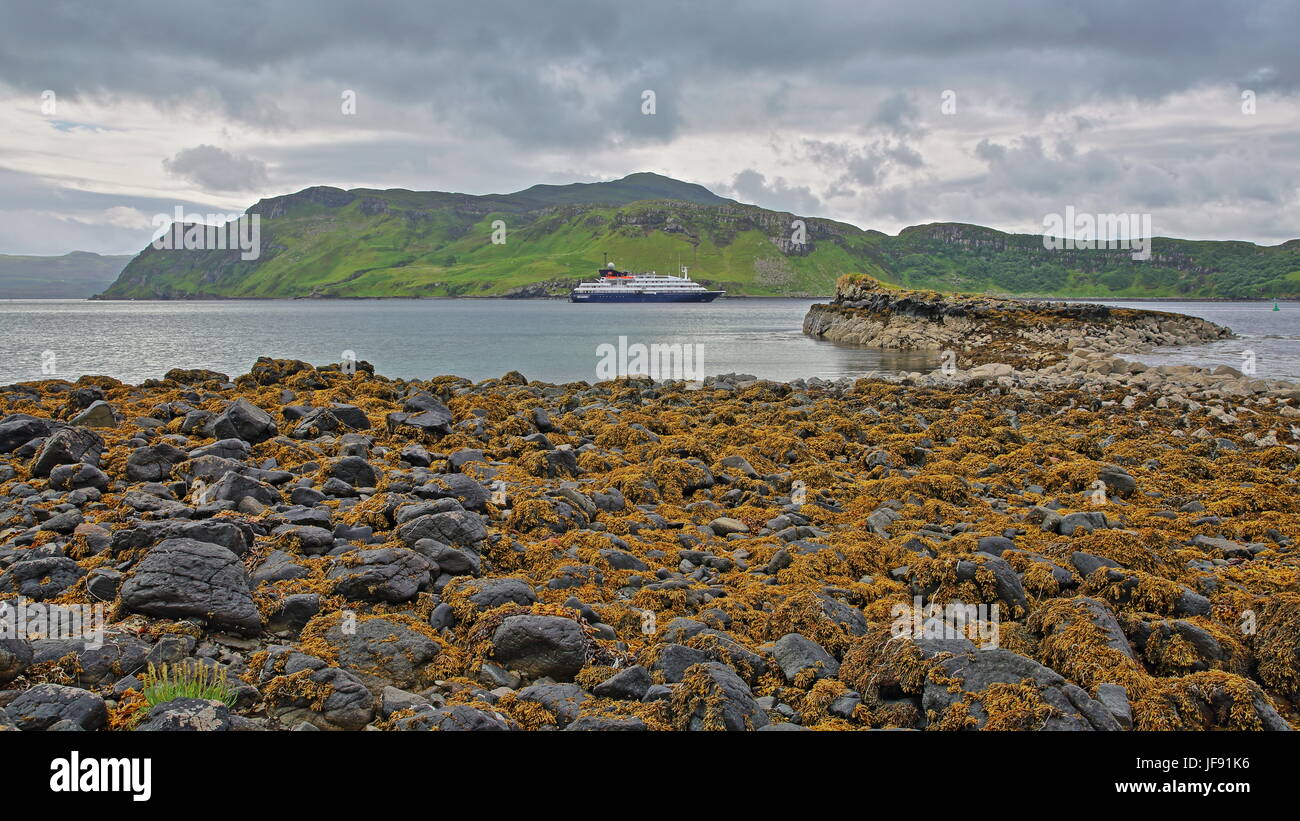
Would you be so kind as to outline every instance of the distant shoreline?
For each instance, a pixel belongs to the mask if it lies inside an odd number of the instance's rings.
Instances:
[[[467,300],[482,301],[566,301],[568,296],[522,297],[496,296],[415,296],[279,297],[256,297],[214,296],[166,298],[115,298],[96,296],[86,297],[12,297],[0,296],[0,301],[71,300],[102,302],[227,302],[231,301],[286,302],[327,302],[349,300],[382,301],[388,300],[429,301]],[[985,293],[981,295],[1008,299],[1081,303],[1144,302],[1157,303],[1277,303],[1300,304],[1300,299],[1292,298],[1165,297],[1065,297],[1046,295],[1029,295],[994,293]],[[722,300],[833,300],[834,294],[805,296],[791,295],[727,295]]]

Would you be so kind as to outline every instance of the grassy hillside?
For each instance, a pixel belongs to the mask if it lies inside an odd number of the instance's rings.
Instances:
[[[261,215],[262,253],[258,260],[240,261],[238,251],[144,250],[104,294],[105,298],[534,296],[565,293],[577,281],[591,278],[606,253],[620,268],[675,273],[679,263],[690,267],[693,278],[736,295],[827,295],[841,273],[864,273],[911,287],[1069,296],[1170,296],[1231,297],[1300,295],[1300,241],[1272,248],[1237,242],[1154,241],[1152,260],[1134,263],[1124,251],[1046,251],[1038,235],[1013,235],[971,225],[939,224],[909,228],[894,237],[834,221],[805,217],[806,243],[790,244],[792,215],[720,198],[702,187],[652,174],[635,174],[614,182],[558,186],[540,185],[513,194],[477,196],[451,193],[318,187],[258,202],[248,213]],[[505,227],[505,243],[491,242],[498,219]]]
[[[113,282],[131,259],[129,255],[107,256],[86,252],[73,252],[60,256],[20,256],[0,254],[0,299],[47,298],[85,298],[101,292]]]

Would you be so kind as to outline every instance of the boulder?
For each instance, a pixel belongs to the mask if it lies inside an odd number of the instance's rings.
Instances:
[[[675,729],[692,731],[713,730],[740,731],[760,729],[770,723],[767,715],[754,698],[749,686],[728,667],[718,662],[707,662],[693,666],[687,671],[680,685],[673,690],[670,702],[670,710]]]
[[[588,639],[581,625],[574,620],[562,617],[538,615],[519,615],[505,618],[493,635],[493,656],[509,668],[534,677],[546,676],[554,679],[569,680],[586,664],[588,657]]]
[[[814,680],[837,677],[839,670],[839,664],[820,644],[797,633],[789,633],[777,640],[773,646],[773,654],[787,681],[793,681],[806,670],[812,671]]]
[[[136,731],[200,731],[204,732],[225,731],[233,729],[229,707],[221,701],[195,698],[179,698],[153,706],[142,723],[136,727]]]
[[[43,731],[62,721],[68,721],[82,730],[95,730],[103,727],[107,720],[107,710],[103,697],[81,688],[52,684],[39,684],[19,693],[5,708],[10,720],[22,731]]]
[[[327,578],[334,580],[334,591],[351,599],[379,602],[399,602],[412,600],[422,590],[427,589],[431,582],[431,572],[438,570],[436,565],[414,550],[398,548],[378,548],[345,554],[327,573]]]
[[[278,432],[276,424],[268,413],[252,404],[246,399],[239,397],[209,422],[210,435],[217,439],[236,438],[254,444],[262,442],[275,436]]]
[[[166,539],[151,549],[122,587],[121,600],[127,610],[164,618],[200,617],[217,627],[250,633],[257,632],[261,626],[260,614],[250,595],[247,574],[238,557],[228,549],[219,545],[182,537]]]

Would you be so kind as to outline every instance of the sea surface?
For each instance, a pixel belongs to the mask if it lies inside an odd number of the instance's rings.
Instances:
[[[299,359],[319,365],[343,361],[348,350],[390,378],[422,378],[454,373],[477,381],[516,369],[530,379],[558,382],[605,379],[606,367],[638,371],[635,344],[688,345],[693,358],[681,378],[741,372],[771,379],[859,377],[878,372],[929,370],[940,364],[931,354],[844,347],[804,336],[801,320],[814,299],[725,299],[709,304],[576,304],[555,300],[392,300],[154,301],[115,302],[50,300],[0,300],[0,384],[55,377],[73,380],[84,374],[108,375],[130,383],[160,377],[171,368],[206,368],[234,375],[246,373],[259,355]],[[1232,328],[1242,338],[1194,348],[1165,350],[1139,358],[1152,363],[1243,366],[1244,352],[1253,350],[1257,376],[1300,380],[1300,303],[1282,303],[1280,312],[1271,312],[1271,303],[1123,302],[1117,304],[1198,315]]]

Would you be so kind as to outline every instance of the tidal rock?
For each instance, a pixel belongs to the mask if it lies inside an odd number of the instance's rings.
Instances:
[[[236,438],[254,444],[262,442],[277,435],[277,426],[269,414],[251,403],[246,399],[239,397],[211,420],[209,427],[212,436],[217,439]]]
[[[379,602],[399,602],[411,600],[431,583],[430,573],[438,567],[415,550],[395,548],[379,548],[346,554],[328,571],[327,578],[335,580],[334,591],[349,598]]]
[[[51,684],[39,684],[20,693],[5,708],[10,718],[19,729],[24,731],[47,730],[56,723],[65,720],[84,730],[96,730],[105,725],[107,718],[107,710],[103,697],[80,688]]]
[[[261,617],[250,595],[246,571],[236,555],[222,546],[187,538],[168,538],[151,549],[122,588],[121,599],[126,609],[163,618],[203,617],[215,626],[246,632],[257,632],[261,626]]]
[[[767,715],[755,700],[749,687],[729,668],[719,662],[707,662],[690,667],[680,685],[672,692],[670,708],[675,728],[682,730],[695,731],[710,730],[743,731],[760,729],[770,723]]]
[[[569,680],[587,663],[589,643],[584,630],[578,622],[564,617],[533,615],[519,615],[506,618],[497,629],[493,637],[493,656],[509,668],[533,677],[544,676],[562,680]]]
[[[136,731],[198,731],[202,732],[229,731],[233,727],[229,707],[221,701],[193,698],[178,698],[152,707],[143,722],[136,727]]]

